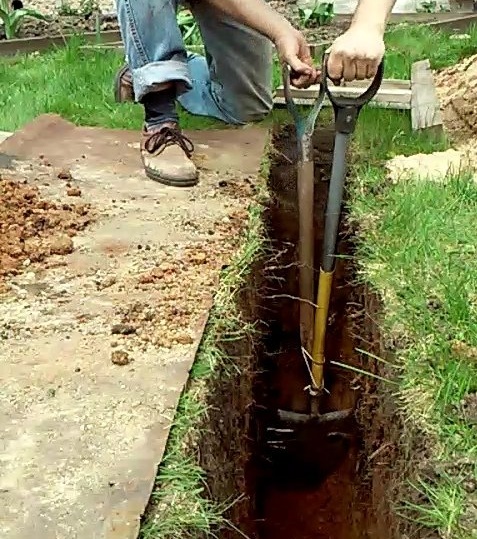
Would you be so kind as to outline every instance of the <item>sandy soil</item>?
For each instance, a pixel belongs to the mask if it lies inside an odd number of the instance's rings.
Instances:
[[[450,174],[456,174],[463,170],[477,170],[477,159],[475,150],[477,143],[477,55],[474,55],[453,66],[446,68],[435,73],[435,80],[437,92],[443,114],[444,128],[454,147],[444,152],[437,152],[430,154],[420,154],[409,156],[396,156],[387,163],[388,172],[391,180],[396,181],[411,177],[418,177],[434,181],[440,181]]]
[[[477,54],[468,58],[456,65],[442,70],[435,74],[436,85],[443,112],[445,127],[454,141],[461,142],[469,138],[477,136]]]

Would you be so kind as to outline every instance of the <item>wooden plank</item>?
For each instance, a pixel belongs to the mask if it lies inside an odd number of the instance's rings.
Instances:
[[[410,90],[411,88],[411,81],[408,79],[383,79],[380,89],[383,90],[395,90],[399,89]],[[347,87],[361,88],[363,90],[369,87],[371,81],[367,80],[357,81],[343,82],[342,86]]]
[[[372,101],[380,103],[398,103],[410,105],[411,101],[411,89],[380,89],[375,96]],[[333,87],[333,85],[330,89],[333,95],[348,97],[357,97],[363,93],[363,88],[350,86],[346,87],[345,86]],[[307,89],[302,89],[292,88],[292,95],[294,99],[315,99],[318,94],[319,89],[318,85],[314,85]],[[284,89],[282,85],[276,91],[276,96],[283,98],[284,96]]]
[[[428,26],[442,30],[445,30],[455,32],[466,33],[470,28],[472,26],[477,24],[477,16],[476,12],[471,14],[467,13],[459,16],[455,16],[451,18],[442,20],[433,21],[428,23]]]
[[[18,54],[44,51],[55,46],[64,46],[70,39],[76,37],[72,34],[67,34],[62,36],[38,37],[23,39],[0,40],[0,56],[12,56]],[[88,43],[94,43],[97,41],[104,43],[119,42],[121,38],[119,31],[103,31],[99,35],[95,32],[86,32],[80,36]]]
[[[397,110],[410,110],[411,108],[410,103],[390,102],[383,102],[371,101],[367,106]],[[294,98],[295,104],[302,106],[312,106],[314,103],[314,99],[306,98]],[[284,97],[275,96],[273,102],[274,100],[274,105],[281,106],[285,106],[286,102]],[[325,99],[324,106],[332,106],[328,99]]]
[[[411,70],[411,118],[413,130],[430,129],[437,131],[442,131],[443,127],[442,112],[441,114],[440,105],[435,87],[433,74],[430,67],[430,61],[427,59],[413,63]]]

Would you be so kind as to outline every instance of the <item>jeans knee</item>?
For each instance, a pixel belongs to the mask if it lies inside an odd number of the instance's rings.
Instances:
[[[271,94],[268,96],[263,96],[259,99],[251,100],[246,107],[235,106],[233,114],[231,115],[235,121],[234,123],[241,124],[251,123],[260,121],[267,117],[273,108],[273,98]]]

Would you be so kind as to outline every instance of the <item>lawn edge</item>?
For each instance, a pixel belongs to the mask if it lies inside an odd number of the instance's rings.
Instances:
[[[377,185],[370,178],[373,174],[372,169],[357,171],[360,178],[351,189],[349,224],[355,233],[356,249],[355,255],[358,279],[378,301],[378,312],[367,313],[377,317],[381,343],[393,343],[391,347],[385,344],[381,348],[381,358],[385,358],[387,366],[382,368],[380,374],[395,384],[392,389],[396,418],[403,430],[399,442],[402,462],[394,463],[402,474],[390,488],[399,498],[392,501],[392,511],[403,529],[421,528],[438,531],[440,537],[447,539],[475,539],[475,524],[466,522],[466,511],[475,506],[475,497],[463,489],[461,476],[446,473],[457,454],[443,436],[445,421],[435,425],[436,415],[430,413],[426,416],[413,411],[413,406],[419,409],[420,399],[427,399],[432,407],[438,407],[437,401],[440,388],[434,386],[436,380],[425,377],[430,367],[425,361],[417,367],[413,352],[428,335],[416,333],[408,317],[402,315],[406,308],[401,306],[401,328],[396,328],[396,315],[387,298],[397,298],[401,291],[389,284],[384,277],[392,266],[391,262],[380,270],[366,254],[373,251],[373,242],[379,238],[370,232],[377,231],[379,219],[359,212],[354,207],[358,199],[375,198],[377,192],[382,200],[393,186],[384,179]],[[411,368],[418,369],[422,376],[414,379],[414,388],[405,372]],[[390,389],[388,384],[378,383],[376,395],[389,395]],[[438,352],[444,356],[449,352],[443,348]],[[416,179],[416,185],[427,180]],[[452,417],[454,411],[448,411],[448,418]],[[463,425],[462,432],[471,428]]]
[[[188,383],[180,399],[163,458],[157,476],[148,511],[140,531],[140,539],[171,539],[179,537],[212,537],[221,529],[234,527],[225,515],[236,500],[214,500],[207,494],[206,473],[200,466],[198,451],[202,426],[206,424],[210,406],[207,402],[213,383],[237,368],[227,357],[224,343],[226,338],[251,340],[256,334],[255,326],[242,318],[236,299],[253,270],[254,264],[261,259],[266,251],[267,240],[263,215],[268,195],[266,184],[269,167],[270,137],[268,137],[257,179],[257,194],[248,209],[248,221],[242,236],[241,246],[220,278],[219,284]]]

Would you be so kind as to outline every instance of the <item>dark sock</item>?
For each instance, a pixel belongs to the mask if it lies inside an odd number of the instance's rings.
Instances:
[[[142,100],[145,110],[145,122],[148,127],[153,127],[168,122],[178,122],[178,116],[175,105],[176,89],[172,87],[167,89],[156,92],[151,92],[145,95]]]

